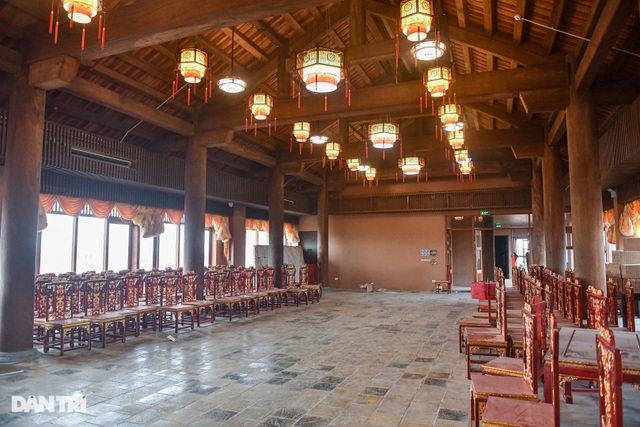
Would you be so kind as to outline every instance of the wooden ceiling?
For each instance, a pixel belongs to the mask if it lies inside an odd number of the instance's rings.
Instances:
[[[106,43],[103,51],[97,38],[97,21],[87,25],[87,49],[80,50],[81,27],[68,28],[68,19],[61,15],[59,40],[55,46],[48,29],[51,0],[3,0],[0,5],[0,102],[7,104],[9,75],[19,70],[21,58],[49,69],[66,54],[81,61],[77,75],[48,89],[46,119],[147,149],[182,157],[186,139],[194,136],[209,147],[209,165],[237,175],[262,177],[277,164],[293,178],[287,182],[302,192],[315,192],[325,170],[329,174],[334,192],[360,183],[346,178],[339,165],[323,167],[321,146],[311,153],[307,144],[301,155],[297,142],[290,147],[291,123],[304,118],[344,145],[341,158],[366,157],[367,125],[382,118],[400,122],[403,153],[425,156],[429,178],[458,184],[428,101],[421,112],[422,72],[434,62],[417,63],[409,52],[411,45],[400,33],[398,62],[396,67],[396,34],[400,0],[235,0],[230,7],[221,1],[173,0],[106,0]],[[601,135],[640,94],[640,29],[637,3],[626,0],[434,0],[438,31],[448,50],[439,63],[453,66],[456,74],[455,92],[463,110],[469,148],[479,181],[489,177],[526,183],[530,179],[531,159],[542,154],[543,144],[565,144],[564,108],[568,103],[569,61],[573,61],[579,88],[593,90],[598,101],[598,124]],[[348,104],[344,83],[327,98],[327,112],[324,98],[303,90],[299,107],[291,95],[291,58],[294,53],[317,44],[346,50],[352,105]],[[182,79],[180,92],[171,97],[179,49],[194,46],[209,52],[210,78],[214,81],[233,70],[249,83],[246,92],[232,96],[215,89],[208,103],[204,103],[204,86],[199,87],[189,106]],[[255,132],[245,132],[248,95],[260,88],[276,96],[277,129],[262,126]],[[380,184],[396,181],[399,145],[384,153],[369,147],[367,163],[378,167]],[[232,58],[232,27],[235,32]]]

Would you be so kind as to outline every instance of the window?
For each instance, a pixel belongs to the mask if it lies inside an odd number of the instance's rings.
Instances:
[[[48,214],[47,217],[48,226],[41,233],[41,238],[40,273],[55,273],[57,274],[72,271],[72,267],[71,263],[72,259],[74,217],[60,214]]]
[[[210,229],[204,229],[204,264],[202,265],[208,266],[211,264],[210,259],[210,245],[209,238],[211,231]],[[185,243],[184,245],[185,237],[185,225],[180,223],[180,255],[179,262],[181,266],[184,266],[185,260]]]
[[[108,256],[108,262],[107,269],[117,272],[121,270],[128,269],[129,259],[129,224],[111,223],[109,225]]]
[[[79,273],[89,271],[102,272],[104,268],[105,240],[105,218],[83,217],[78,217],[77,246],[77,255],[75,272]]]
[[[159,237],[159,262],[158,266],[160,270],[167,268],[177,268],[178,240],[178,226],[174,224],[170,224],[164,223],[164,232]]]
[[[154,266],[154,238],[144,238],[140,237],[139,254],[139,268],[147,270],[151,270]]]
[[[258,232],[254,230],[246,230],[245,254],[245,266],[251,266],[255,267],[255,252],[254,247],[257,243],[258,239]]]

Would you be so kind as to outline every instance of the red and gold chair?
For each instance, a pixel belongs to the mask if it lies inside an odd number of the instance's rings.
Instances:
[[[91,337],[92,341],[101,342],[104,349],[107,343],[111,343],[119,341],[125,343],[125,318],[128,316],[135,316],[134,311],[107,311],[108,280],[104,277],[94,277],[83,282],[83,291],[85,295],[85,319],[89,320],[91,325]]]
[[[602,327],[599,334],[595,337],[596,343],[596,350],[598,365],[599,382],[600,426],[620,427],[624,426],[623,418],[622,395],[622,364],[620,351],[615,345],[615,338],[612,331],[606,327]]]
[[[296,267],[292,264],[286,265],[284,270],[285,272],[283,285],[284,287],[286,299],[285,305],[289,306],[289,299],[292,298],[296,306],[299,306],[300,301],[301,297],[305,297],[305,304],[308,305],[308,294],[307,290],[296,286],[295,276],[296,272]]]
[[[183,290],[183,304],[193,306],[195,309],[197,325],[200,327],[202,321],[208,321],[209,323],[213,323],[215,319],[215,313],[214,302],[211,300],[198,300],[196,295],[197,291],[197,282],[198,276],[194,271],[190,271],[182,276]]]
[[[271,301],[276,301],[276,299],[271,299],[269,294],[266,289],[265,280],[265,267],[261,266],[257,270],[253,269],[247,273],[255,277],[255,279],[251,278],[251,279],[247,278],[249,283],[255,284],[254,290],[258,297],[259,305],[260,308],[265,308],[268,312],[269,306]],[[272,311],[274,308],[274,303],[271,306]]]
[[[310,284],[309,277],[309,266],[305,264],[300,267],[299,273],[300,277],[299,285],[300,283],[300,288],[307,290],[308,297],[313,305],[314,301],[314,296],[319,303],[321,296],[321,285],[317,284]]]
[[[248,291],[245,270],[243,267],[239,267],[231,271],[232,288],[234,291],[234,295],[240,298],[242,309],[247,317],[250,309],[253,311],[253,314],[259,314],[259,300],[258,295]]]
[[[145,305],[140,304],[139,294],[139,289],[143,289],[144,278],[137,272],[135,273],[128,273],[122,278],[123,294],[123,301],[122,305],[124,309],[135,313],[135,324],[131,325],[127,321],[127,329],[133,329],[135,336],[139,336],[140,332],[148,330],[156,331],[157,317],[157,305]]]
[[[536,347],[535,337],[536,333],[536,319],[529,306],[525,306],[523,313],[523,319],[525,332],[523,374],[522,378],[507,376],[500,377],[477,374],[471,375],[470,398],[470,424],[478,427],[483,416],[484,408],[489,397],[493,396],[532,401],[538,401],[538,367],[535,361],[536,355],[540,350]]]
[[[172,272],[163,276],[160,283],[161,287],[161,304],[158,308],[159,330],[162,331],[164,327],[174,327],[177,334],[180,329],[189,328],[194,329],[196,312],[195,306],[183,304],[178,302],[178,286],[181,276]]]
[[[264,282],[266,287],[266,291],[268,295],[273,310],[274,306],[281,308],[283,300],[287,304],[288,302],[286,292],[284,289],[279,288],[275,288],[275,270],[272,266],[268,266],[265,270],[264,275]]]
[[[242,311],[242,307],[241,298],[234,295],[231,282],[231,273],[227,267],[217,269],[213,276],[214,284],[214,307],[216,307],[220,313],[224,313],[226,309],[228,309],[229,315],[229,319],[231,322],[233,316],[234,310],[237,310],[238,316],[241,317]]]
[[[91,349],[90,329],[91,325],[89,319],[74,317],[73,308],[75,295],[73,282],[62,279],[57,279],[46,284],[47,307],[44,325],[43,352],[47,353],[52,348],[60,350],[60,356],[63,356],[65,351],[82,348]]]
[[[609,319],[608,324],[612,327],[618,327],[618,311],[617,284],[612,278],[608,278],[606,283],[607,295],[607,308],[609,315]]]

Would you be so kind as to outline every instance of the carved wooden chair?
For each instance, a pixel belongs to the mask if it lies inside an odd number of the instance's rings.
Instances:
[[[535,361],[539,350],[536,346],[536,316],[531,311],[529,306],[523,310],[523,318],[525,334],[524,347],[523,374],[522,378],[507,376],[500,377],[475,374],[471,375],[470,398],[470,424],[479,427],[487,400],[491,396],[505,397],[523,400],[538,401],[538,367]]]
[[[550,373],[552,380],[552,404],[531,400],[509,399],[509,398],[493,396],[488,397],[482,416],[483,427],[496,427],[513,426],[530,427],[547,426],[560,427],[560,410],[559,387],[559,378],[558,374],[559,366],[558,360],[559,334],[558,330],[554,330],[552,334],[551,347],[551,351],[552,359]]]
[[[602,327],[599,334],[595,337],[596,343],[596,350],[598,365],[599,380],[600,426],[621,427],[624,425],[623,418],[622,397],[622,366],[620,350],[615,345],[615,338],[612,331],[606,327]]]
[[[241,298],[234,295],[231,282],[231,273],[227,267],[217,269],[214,275],[214,291],[215,295],[214,300],[214,307],[216,307],[220,313],[224,313],[227,308],[229,312],[229,320],[231,321],[233,316],[234,310],[237,310],[238,316],[241,317],[242,309]]]
[[[47,303],[46,318],[44,325],[43,352],[47,353],[52,348],[60,350],[60,355],[63,356],[65,350],[69,350],[81,348],[91,349],[90,328],[90,323],[89,319],[74,317],[73,309],[74,287],[74,283],[64,279],[58,279],[46,284],[46,293]]]
[[[628,280],[625,286],[626,307],[627,329],[632,332],[635,332],[635,324],[636,306],[635,299],[634,288],[633,284]]]
[[[286,304],[288,306],[289,299],[292,298],[296,306],[299,306],[300,300],[303,296],[305,299],[305,304],[308,305],[308,297],[309,295],[307,289],[302,288],[296,285],[295,275],[297,270],[293,264],[290,264],[285,267],[285,281],[283,282],[286,298],[285,306]]]
[[[599,329],[603,326],[608,326],[608,316],[607,312],[608,302],[604,295],[603,291],[594,287],[590,284],[586,290],[587,310],[587,327],[590,329]]]
[[[214,302],[211,300],[201,300],[197,299],[197,285],[198,275],[193,271],[188,271],[187,273],[182,275],[182,287],[183,291],[182,296],[182,304],[194,307],[196,316],[196,321],[198,326],[201,327],[201,322],[206,321],[213,323],[215,319],[215,313]]]
[[[135,336],[139,336],[140,332],[148,330],[156,331],[157,317],[157,306],[153,305],[140,304],[139,293],[139,289],[143,289],[143,277],[137,272],[135,273],[128,273],[122,278],[123,294],[123,301],[122,305],[124,309],[135,312],[135,325],[130,325],[127,321],[127,328],[131,326],[135,327]]]
[[[284,299],[285,304],[288,303],[286,292],[286,290],[279,288],[275,288],[275,270],[273,266],[269,266],[265,269],[264,276],[264,283],[266,287],[266,291],[272,307],[282,308],[281,307]]]
[[[255,280],[247,280],[255,286],[255,292],[258,297],[259,307],[264,309],[268,311],[270,303],[273,311],[275,304],[270,302],[278,300],[274,298],[272,299],[266,289],[265,278],[265,266],[260,266],[257,270],[253,270],[255,276]]]
[[[161,287],[161,304],[158,308],[159,330],[162,331],[164,327],[174,327],[177,334],[180,329],[189,328],[194,329],[196,313],[195,315],[196,308],[192,305],[188,305],[178,302],[178,284],[180,280],[180,275],[175,273],[171,273],[163,275],[160,283]]]
[[[613,278],[609,278],[606,285],[607,293],[607,305],[609,316],[609,320],[608,322],[611,327],[618,327],[618,310],[617,285]]]
[[[108,283],[106,277],[95,277],[85,281],[83,285],[83,291],[85,295],[85,318],[89,320],[91,325],[91,340],[97,342],[101,342],[104,349],[107,343],[111,343],[119,341],[125,343],[125,319],[128,315],[135,316],[134,311],[107,311]]]
[[[318,284],[310,284],[309,277],[309,266],[305,264],[300,267],[299,273],[300,275],[300,287],[306,289],[307,289],[308,297],[309,295],[312,305],[314,301],[314,296],[319,303],[321,296],[322,285]]]
[[[38,275],[36,278],[34,288],[34,314],[33,337],[33,344],[43,344],[44,340],[44,327],[48,310],[47,299],[46,284],[50,282],[55,278],[55,274],[47,274],[43,275]]]

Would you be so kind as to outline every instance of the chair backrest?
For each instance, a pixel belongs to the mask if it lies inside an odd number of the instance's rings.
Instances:
[[[245,283],[245,293],[249,294],[257,292],[256,291],[256,281],[255,279],[256,275],[256,271],[254,267],[247,267],[244,271],[245,279],[244,277]]]
[[[208,296],[213,295],[215,298],[215,286],[216,268],[212,267],[206,270],[203,277],[204,296]]]
[[[74,295],[74,283],[64,279],[54,279],[54,280],[46,284],[46,304],[47,308],[46,313],[46,318],[48,321],[57,320],[62,320],[72,318],[74,314],[72,308]]]
[[[285,268],[285,277],[284,282],[287,289],[295,288],[296,286],[295,277],[296,273],[296,269],[294,265],[290,264],[288,264]]]
[[[606,327],[601,327],[596,338],[596,352],[598,364],[599,380],[600,422],[600,426],[623,427],[622,395],[622,366],[620,350],[615,345],[615,339],[611,330]]]
[[[272,266],[268,266],[265,271],[265,282],[267,290],[274,290],[275,286],[275,270]]]
[[[552,387],[551,391],[554,417],[554,427],[560,427],[560,397],[559,364],[559,330],[552,327],[551,337],[551,365]]]
[[[46,284],[51,282],[55,276],[47,274],[48,275],[40,275],[36,277],[34,288],[34,316],[42,318],[46,317],[48,309],[47,302]]]
[[[231,271],[231,283],[232,295],[237,296],[241,296],[246,294],[246,288],[245,273],[243,268],[239,267]]]
[[[182,296],[183,302],[193,302],[197,300],[197,286],[198,274],[193,271],[189,271],[182,275],[182,281],[183,289]]]
[[[496,325],[502,336],[505,341],[508,339],[507,325],[506,308],[506,295],[505,291],[502,286],[498,284],[496,287],[496,297],[497,301],[496,314]],[[489,311],[488,317],[491,318]]]
[[[90,316],[104,314],[106,311],[106,295],[107,279],[103,277],[96,277],[86,280],[83,284],[83,290],[85,298],[85,308],[84,306],[85,315]]]
[[[256,283],[257,291],[259,292],[263,292],[266,290],[266,286],[265,279],[266,270],[264,266],[260,266],[257,270],[256,275],[256,279],[257,285]]]
[[[589,285],[586,291],[587,307],[587,327],[591,329],[599,329],[603,326],[608,326],[607,301],[602,290],[596,288],[591,285]]]
[[[574,280],[573,283],[572,294],[573,292],[573,302],[574,306],[573,311],[574,316],[573,321],[574,325],[579,328],[584,327],[582,322],[583,318],[584,306],[584,292],[582,286],[578,280]]]
[[[618,317],[617,294],[617,285],[613,279],[609,278],[606,285],[607,289],[607,306],[608,310],[609,318],[608,322],[611,327],[618,327]]]
[[[180,279],[180,275],[175,272],[170,272],[170,273],[163,275],[160,282],[161,289],[161,293],[160,306],[170,306],[178,304],[178,286]]]
[[[123,293],[123,285],[121,279],[116,274],[111,274],[106,277],[106,287],[105,302],[107,311],[115,311],[120,310],[124,307],[122,305],[123,301],[122,297]]]
[[[626,308],[627,324],[627,329],[630,331],[635,332],[635,311],[636,305],[634,292],[634,288],[633,284],[629,281],[626,282],[625,289]],[[616,317],[617,319],[617,312]]]
[[[154,304],[161,304],[161,287],[162,275],[158,272],[151,272],[144,277],[144,294],[146,301],[147,305]]]
[[[142,280],[141,276],[136,273],[128,273],[122,278],[123,292],[123,308],[131,308],[139,306],[138,289],[142,287]]]
[[[540,358],[540,344],[537,338],[537,320],[535,314],[532,313],[531,306],[526,302],[523,311],[523,378],[532,390],[532,392],[537,394],[538,388],[538,371],[541,363]]]
[[[299,275],[300,277],[300,287],[306,287],[309,283],[309,269],[308,265],[305,264],[300,267]]]

